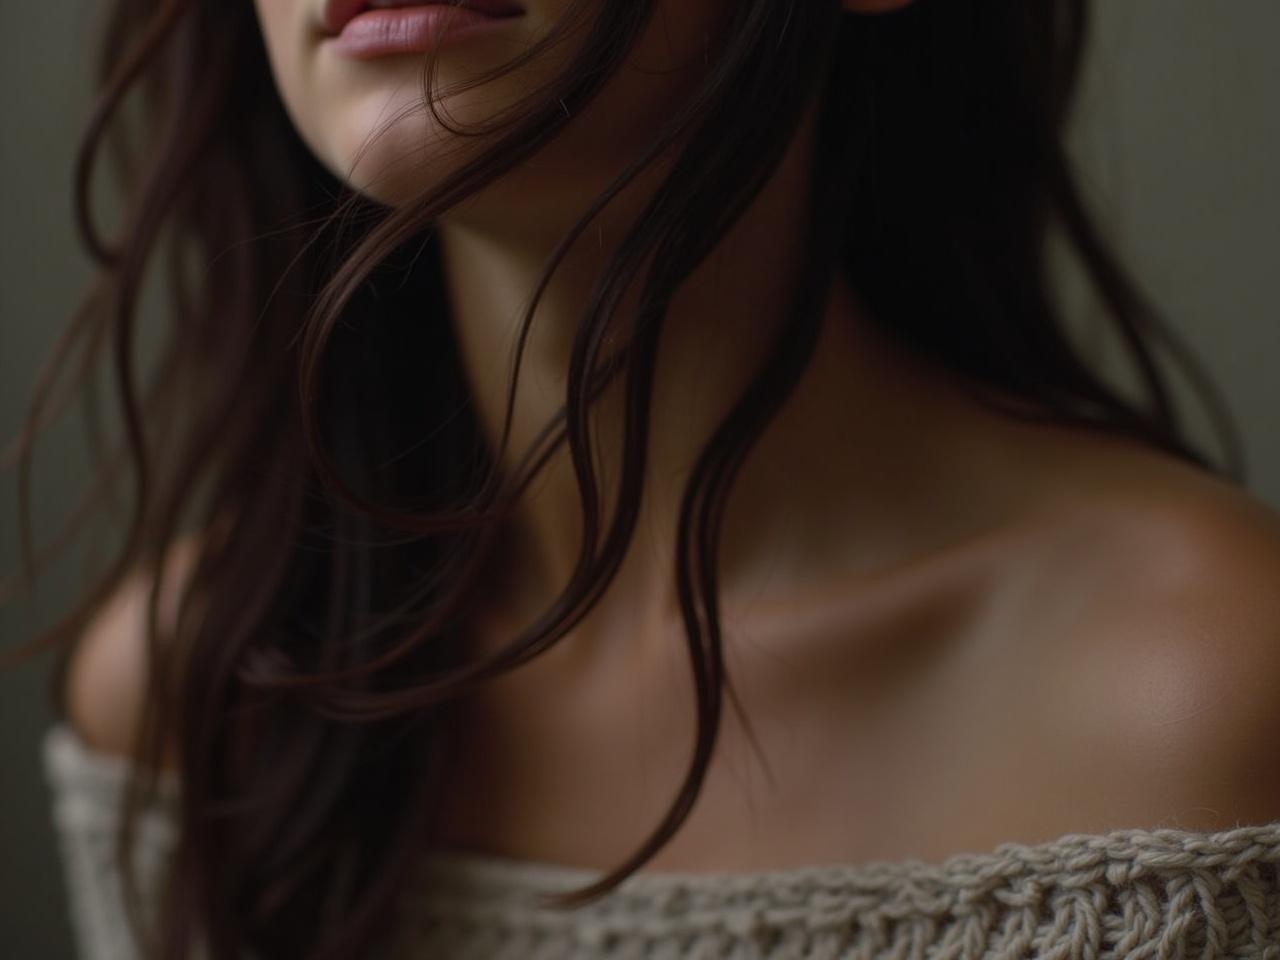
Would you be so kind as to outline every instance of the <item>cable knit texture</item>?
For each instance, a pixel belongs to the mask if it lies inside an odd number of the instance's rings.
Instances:
[[[578,888],[602,875],[598,871],[470,853],[434,853],[424,858],[415,884],[404,892],[393,960],[595,960],[1011,960],[1015,958],[1165,960],[1280,960],[1280,826],[1278,822],[1209,833],[1167,829],[1118,829],[1102,835],[1070,834],[1040,845],[1002,844],[991,853],[957,855],[935,865],[913,860],[740,873],[641,872],[597,902],[564,911],[543,904],[541,895]],[[89,751],[67,725],[50,727],[43,746],[82,960],[134,960],[124,923],[112,843],[127,762]],[[160,805],[148,812],[141,831],[144,884],[160,883],[164,855],[172,844],[175,783],[167,779]]]

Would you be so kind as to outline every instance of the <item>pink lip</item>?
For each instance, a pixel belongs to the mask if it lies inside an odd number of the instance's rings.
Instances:
[[[497,17],[470,8],[438,3],[426,3],[403,7],[366,9],[347,22],[338,36],[329,38],[326,43],[330,51],[339,56],[356,60],[369,60],[387,56],[427,53],[436,50],[444,42],[502,27],[513,18],[509,15]]]
[[[367,10],[374,12],[366,0],[326,0],[323,10],[322,23],[326,33],[335,37],[341,35],[349,22]],[[523,8],[514,0],[463,0],[461,5],[469,10],[495,18],[514,16],[524,12]],[[427,2],[419,6],[454,6],[452,2],[438,3]],[[455,19],[461,22],[467,15],[465,11],[456,11]],[[413,8],[382,8],[389,12]]]

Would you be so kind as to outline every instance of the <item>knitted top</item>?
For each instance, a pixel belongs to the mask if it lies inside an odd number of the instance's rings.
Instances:
[[[1070,834],[1038,845],[1003,843],[992,852],[955,855],[938,864],[911,860],[734,873],[639,872],[602,899],[566,912],[541,904],[540,894],[579,888],[602,875],[600,871],[472,853],[425,854],[416,880],[404,893],[393,959],[506,960],[801,960],[988,960],[1016,958],[1166,960],[1280,960],[1280,825],[1279,821],[1211,833],[1166,829],[1117,829],[1104,834]],[[112,842],[128,760],[91,751],[66,724],[56,724],[45,734],[44,755],[82,960],[124,960],[138,956],[127,936]],[[148,810],[139,827],[143,886],[154,884],[175,834],[176,783],[162,780],[162,804]]]

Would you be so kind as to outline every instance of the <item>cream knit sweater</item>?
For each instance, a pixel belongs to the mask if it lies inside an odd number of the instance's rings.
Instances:
[[[1014,958],[1166,960],[1280,960],[1280,826],[1278,822],[1211,833],[1164,829],[1120,829],[1101,835],[1071,834],[1041,845],[1003,844],[990,853],[956,855],[939,864],[905,861],[725,874],[640,872],[602,900],[565,913],[540,905],[538,893],[573,889],[600,875],[590,870],[471,854],[434,854],[424,858],[418,881],[405,892],[393,958],[465,960],[855,960],[1010,960]],[[44,750],[81,960],[131,960],[138,955],[127,934],[112,843],[127,761],[88,750],[68,725],[49,728]],[[169,780],[160,806],[146,812],[141,845],[144,884],[155,885],[176,833],[172,809],[177,787]]]

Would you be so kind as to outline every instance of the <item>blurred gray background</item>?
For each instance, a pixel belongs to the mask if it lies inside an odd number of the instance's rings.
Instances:
[[[1274,47],[1280,32],[1280,4],[1272,0],[1238,0],[1212,4],[1187,0],[1097,0],[1096,25],[1073,143],[1089,195],[1139,278],[1204,360],[1232,405],[1247,445],[1251,490],[1280,509],[1280,392],[1275,383],[1279,349],[1275,282],[1280,273],[1280,194],[1273,171],[1280,170],[1280,62]],[[88,282],[88,262],[73,236],[70,191],[74,144],[87,113],[94,4],[5,2],[0,5],[0,381],[0,445],[17,435],[25,401],[42,362]],[[48,657],[0,675],[0,955],[16,958],[72,957],[61,869],[49,818],[49,799],[39,763],[38,741],[49,719],[45,698]],[[85,460],[74,407],[37,448],[34,501],[37,543],[51,537],[58,517],[82,487]],[[75,583],[76,562],[72,559],[56,567],[34,601],[0,608],[0,641],[7,648],[65,607]],[[0,475],[0,577],[18,571],[16,481],[10,470]],[[1088,329],[1090,301],[1067,276],[1064,290]],[[1099,341],[1100,361],[1109,365],[1114,345]],[[1192,420],[1200,437],[1206,424]]]

